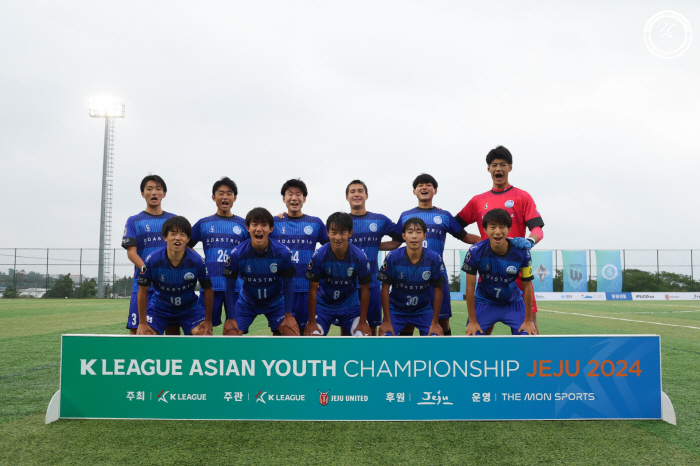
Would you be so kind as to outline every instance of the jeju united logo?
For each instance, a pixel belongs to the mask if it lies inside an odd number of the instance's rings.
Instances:
[[[329,391],[325,392],[321,392],[319,389],[320,396],[319,397],[319,402],[322,406],[326,406],[328,404],[329,400],[329,399],[328,395]]]

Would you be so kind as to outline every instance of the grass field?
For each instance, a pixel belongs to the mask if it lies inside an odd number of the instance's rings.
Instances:
[[[0,464],[269,464],[512,464],[516,465],[545,464],[700,464],[700,305],[693,302],[614,302],[539,303],[538,325],[543,334],[661,334],[664,390],[674,404],[679,425],[673,426],[661,421],[437,422],[226,422],[64,420],[44,425],[46,406],[59,384],[59,352],[61,333],[124,334],[128,301],[80,300],[0,300]],[[453,331],[463,330],[466,320],[466,305],[453,302]],[[250,333],[269,334],[260,318]],[[505,327],[500,326],[496,333],[505,334]]]

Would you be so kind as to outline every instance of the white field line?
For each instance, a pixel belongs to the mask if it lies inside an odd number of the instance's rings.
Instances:
[[[684,310],[680,311],[649,311],[631,312],[634,314],[659,314],[680,313],[700,312],[700,310]]]
[[[700,330],[700,327],[688,326],[646,321],[637,320],[612,317],[589,315],[580,313],[566,312],[550,310],[542,309],[538,309],[538,312],[544,311],[545,312],[550,312],[560,314],[580,316],[596,318],[616,320],[640,323],[652,324],[666,326],[686,328],[692,329],[696,329]]]

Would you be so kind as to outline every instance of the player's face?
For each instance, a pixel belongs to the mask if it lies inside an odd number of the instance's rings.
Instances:
[[[251,242],[252,246],[258,249],[265,248],[267,245],[269,233],[274,229],[266,222],[261,222],[251,221],[247,228],[251,238]]]
[[[232,189],[225,185],[221,185],[216,191],[212,197],[216,204],[218,210],[224,213],[228,213],[230,210],[237,197],[234,194]]]
[[[512,169],[512,164],[508,164],[505,160],[501,159],[496,159],[488,166],[488,170],[491,175],[494,185],[498,186],[508,184],[508,175]]]
[[[184,251],[190,239],[185,232],[181,231],[173,231],[169,231],[164,239],[167,245],[168,250],[178,253]]]
[[[162,185],[154,181],[148,181],[146,184],[142,193],[142,196],[150,207],[158,207],[161,203],[162,199],[167,195],[163,190]]]
[[[328,231],[328,235],[330,240],[331,246],[334,252],[344,252],[347,248],[349,239],[352,235],[352,230],[343,230],[339,229],[336,225],[332,224]]]
[[[419,225],[412,224],[407,227],[405,232],[402,235],[408,249],[414,251],[419,249],[423,247],[423,243],[426,238],[426,234],[423,230]]]
[[[421,183],[416,186],[417,187],[413,190],[414,196],[415,194],[419,201],[428,201],[432,199],[437,192],[437,189],[433,187],[432,183]]]
[[[368,195],[363,185],[361,184],[351,184],[348,189],[348,194],[346,198],[349,203],[351,208],[356,207],[363,208],[367,199],[368,199]]]
[[[485,231],[491,242],[491,246],[499,246],[503,245],[506,240],[508,234],[511,229],[505,225],[501,225],[493,223],[488,223]]]
[[[304,202],[305,204],[306,198],[300,188],[292,187],[287,189],[283,197],[283,201],[287,207],[289,213],[296,213],[301,212]]]

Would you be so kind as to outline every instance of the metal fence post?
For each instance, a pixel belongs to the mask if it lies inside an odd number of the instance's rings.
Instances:
[[[47,247],[46,266],[46,292],[48,292],[49,288],[49,250]]]
[[[79,289],[80,291],[78,295],[79,300],[83,291],[82,288],[82,248],[80,248],[80,252],[79,269],[79,283],[80,281]]]
[[[17,248],[15,248],[14,253],[14,258],[13,279],[13,285],[15,292],[15,296],[18,296],[17,291],[17,266],[16,262],[17,256]]]
[[[659,251],[657,248],[657,292],[660,291],[660,284],[659,267]]]
[[[113,249],[112,262],[113,267],[112,274],[112,280],[110,289],[111,289],[112,298],[115,298],[115,291],[114,287],[115,281],[115,275],[116,249]]]

